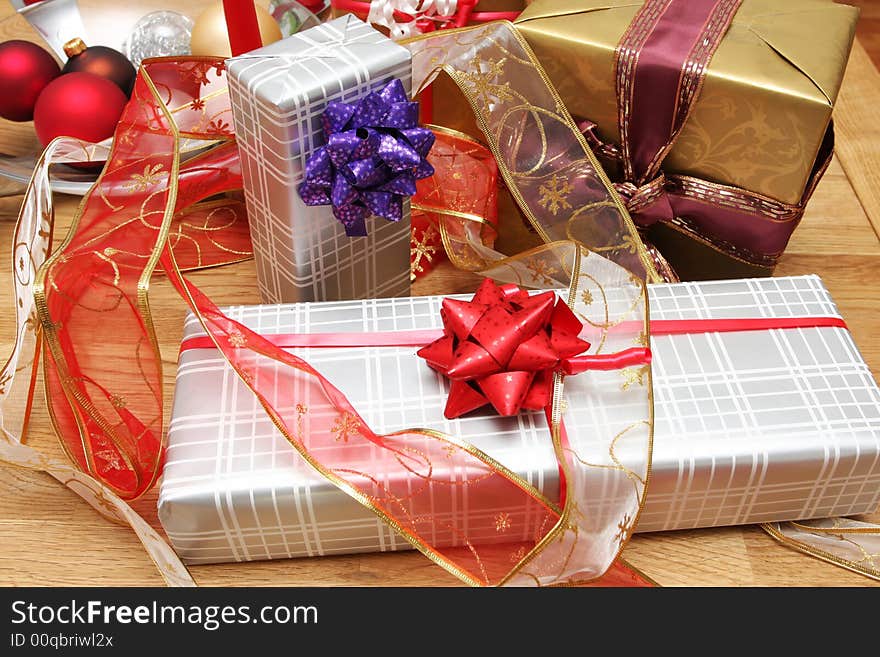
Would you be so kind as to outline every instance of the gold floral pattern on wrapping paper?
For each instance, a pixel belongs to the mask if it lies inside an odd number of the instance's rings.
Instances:
[[[109,399],[110,402],[113,407],[118,409],[122,409],[126,408],[127,403],[124,397],[120,395],[116,394],[112,394]]]
[[[808,153],[806,141],[809,130],[803,119],[792,111],[770,111],[762,101],[738,95],[715,93],[711,95],[702,95],[667,159],[670,169],[716,180],[792,203],[798,202],[800,193],[813,165],[814,153]]]
[[[360,427],[360,421],[352,414],[347,412],[337,417],[330,431],[334,434],[336,442],[348,442],[350,436],[358,434]]]
[[[556,217],[560,209],[564,210],[571,209],[572,205],[568,201],[569,196],[574,190],[573,186],[566,180],[562,180],[554,173],[549,182],[541,185],[538,190],[539,194],[538,204]]]
[[[645,331],[641,331],[634,341],[637,346],[647,347],[649,344],[649,340],[648,336]]]
[[[160,164],[151,165],[147,164],[142,173],[135,173],[130,176],[130,181],[125,188],[133,193],[144,192],[157,183],[162,180],[163,176],[161,174],[164,165]]]
[[[511,526],[511,519],[509,513],[503,512],[499,512],[495,517],[495,528],[496,532],[501,533],[506,532]]]
[[[585,305],[589,305],[593,304],[594,300],[592,293],[588,290],[583,290],[581,293],[581,302]]]
[[[410,270],[410,280],[414,282],[417,274],[424,271],[423,259],[430,263],[437,251],[437,246],[429,242],[437,237],[438,233],[433,225],[428,225],[422,233],[421,237],[416,238],[414,234],[411,244],[411,256],[412,260]]]

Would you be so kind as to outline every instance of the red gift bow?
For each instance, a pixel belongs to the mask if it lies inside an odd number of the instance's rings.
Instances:
[[[577,356],[590,348],[590,343],[579,338],[583,325],[568,306],[553,291],[530,296],[527,291],[512,284],[500,286],[490,279],[485,279],[470,302],[445,297],[442,304],[443,336],[416,352],[434,369],[452,380],[444,416],[451,420],[490,403],[501,416],[512,416],[521,410],[540,410],[549,406],[552,399],[553,373],[575,374],[590,369],[617,369],[635,364],[643,364],[651,360],[648,348],[634,348],[608,355]]]
[[[484,279],[470,302],[447,298],[443,300],[441,313],[445,335],[417,352],[430,366],[451,379],[452,383],[444,414],[450,420],[490,403],[503,416],[514,415],[522,409],[539,410],[551,403],[553,373],[564,359],[588,350],[591,344],[578,338],[583,325],[563,301],[550,291],[529,297],[528,292],[514,285],[499,286],[490,279]]]
[[[469,301],[445,298],[441,312],[443,323],[443,336],[417,352],[431,367],[453,380],[444,414],[449,420],[491,403],[501,415],[513,415],[522,409],[539,410],[550,404],[554,372],[563,360],[588,350],[591,344],[577,337],[583,326],[568,306],[551,291],[533,296],[515,285],[497,286],[493,280],[486,278]]]

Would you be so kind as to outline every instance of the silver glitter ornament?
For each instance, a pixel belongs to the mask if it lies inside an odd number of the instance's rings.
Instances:
[[[177,12],[171,11],[157,11],[148,14],[138,20],[123,45],[123,52],[137,68],[142,60],[151,57],[182,55],[190,54],[191,33],[194,24],[193,20]]]

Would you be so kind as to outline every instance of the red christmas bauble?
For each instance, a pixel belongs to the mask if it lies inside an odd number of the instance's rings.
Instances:
[[[40,94],[49,83],[60,74],[59,66],[50,54],[35,44],[20,40],[11,40],[0,44],[0,113],[3,118],[14,121],[28,121],[32,119],[35,105]]]
[[[95,46],[87,47],[80,37],[67,42],[64,46],[65,52],[69,58],[63,68],[62,73],[81,72],[91,73],[108,79],[118,85],[126,95],[130,95],[136,78],[136,70],[130,61],[120,52],[106,46]]]
[[[34,112],[34,126],[40,142],[45,146],[57,136],[69,136],[92,142],[99,142],[113,135],[128,99],[117,85],[102,77],[88,73],[76,72],[61,76],[48,85],[38,99]]]

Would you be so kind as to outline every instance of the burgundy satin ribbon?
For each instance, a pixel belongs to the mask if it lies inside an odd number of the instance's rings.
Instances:
[[[371,347],[422,347],[443,336],[443,329],[425,329],[422,330],[337,333],[297,333],[268,335],[262,336],[275,346],[283,348],[348,348]],[[821,316],[819,317],[706,319],[683,320],[651,320],[650,327],[652,336],[735,332],[828,327],[847,328],[846,322],[837,317]],[[572,372],[580,372],[586,369],[619,369],[648,362],[651,352],[643,348],[632,348],[620,352],[577,357],[570,359]],[[215,349],[215,344],[209,336],[189,338],[181,343],[180,353],[195,349]],[[619,330],[639,329],[641,322],[619,324]]]
[[[833,146],[833,130],[829,127],[804,194],[799,204],[787,204],[741,189],[685,176],[665,175],[661,170],[663,159],[670,152],[698,97],[710,60],[725,34],[742,0],[646,0],[617,45],[615,65],[621,147],[616,155],[622,159],[624,179],[616,185],[636,223],[643,228],[663,221],[710,243],[720,250],[755,265],[773,267],[787,244],[803,213],[806,202],[830,162]],[[605,146],[600,151],[613,156],[616,149]]]
[[[621,47],[628,50],[618,54],[617,67],[621,134],[625,135],[623,149],[627,174],[636,184],[641,185],[656,174],[663,156],[683,126],[707,64],[729,26],[740,0],[648,0],[636,16],[621,41]]]

